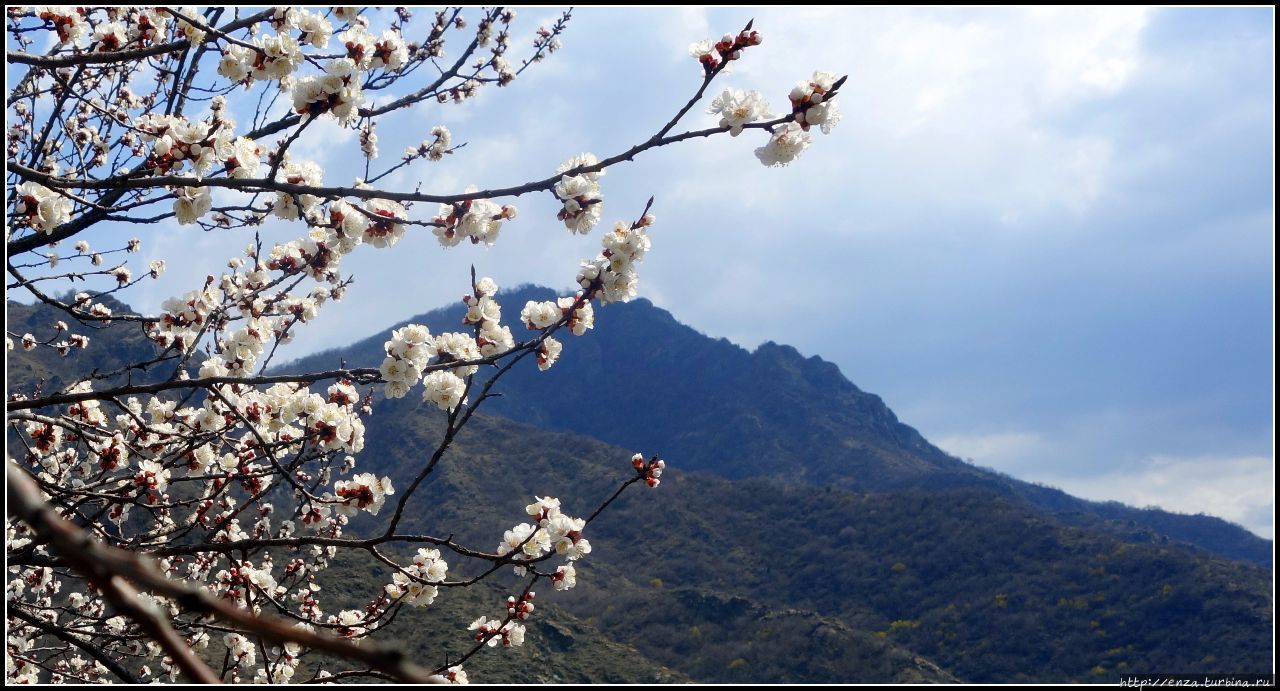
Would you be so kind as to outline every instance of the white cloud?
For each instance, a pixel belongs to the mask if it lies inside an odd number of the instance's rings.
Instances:
[[[703,39],[718,39],[725,31],[737,29],[741,27],[711,27],[707,9],[694,6],[681,6],[673,9],[665,9],[654,14],[653,18],[657,18],[657,25],[651,29],[652,33],[659,37],[659,43],[672,60],[684,61],[688,59],[687,50],[690,44]]]
[[[1011,472],[1027,461],[1028,457],[1034,457],[1042,451],[1045,444],[1044,439],[1034,432],[1018,431],[1010,431],[988,434],[952,435],[933,440],[937,446],[957,457],[974,460],[977,464],[1006,472]]]
[[[1064,210],[1077,214],[1086,212],[1105,188],[1111,168],[1111,146],[1103,134],[1075,134],[1056,125],[1062,113],[1082,103],[1109,96],[1125,88],[1140,63],[1140,37],[1151,13],[1147,10],[883,10],[853,13],[841,7],[795,13],[788,10],[760,12],[756,22],[767,37],[758,54],[745,58],[740,73],[759,88],[776,89],[808,75],[815,67],[849,73],[844,103],[847,125],[857,134],[814,144],[859,149],[848,170],[870,169],[901,195],[905,184],[921,203],[931,202],[951,207],[985,209],[989,218],[1032,220]]]
[[[1100,501],[1118,501],[1134,507],[1154,506],[1185,514],[1205,513],[1232,521],[1270,539],[1274,533],[1274,457],[1263,455],[1188,455],[1152,454],[1128,459],[1118,433],[1112,432],[1094,440],[1081,439],[1091,430],[1079,429],[1079,420],[1065,425],[1066,429],[1051,433],[1026,430],[1013,430],[982,434],[951,434],[932,439],[936,445],[954,455],[1022,479],[1059,488],[1078,497]],[[1098,469],[1097,458],[1085,463],[1079,456],[1094,453],[1108,445],[1112,447],[1105,457],[1114,459],[1107,469]],[[1141,423],[1128,414],[1121,422],[1130,426]]]
[[[1190,457],[1155,456],[1134,467],[1094,476],[1047,476],[1042,481],[1081,497],[1098,500],[1114,500],[1141,507],[1152,506],[1187,514],[1203,513],[1221,517],[1244,526],[1269,540],[1274,534],[1274,458],[1265,456],[1213,457]]]

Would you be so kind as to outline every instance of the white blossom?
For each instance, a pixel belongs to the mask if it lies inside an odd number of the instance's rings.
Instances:
[[[208,187],[183,187],[175,192],[175,200],[173,206],[173,211],[177,217],[178,223],[183,225],[195,223],[212,208],[212,199]]]
[[[72,205],[69,199],[35,182],[24,182],[14,186],[15,200],[14,214],[24,217],[31,226],[40,231],[49,234],[60,225],[70,220]]]
[[[784,166],[790,163],[809,146],[811,139],[810,135],[802,129],[801,125],[795,122],[789,122],[777,127],[766,145],[755,150],[756,157],[766,166]]]
[[[398,221],[405,219],[406,211],[402,205],[394,201],[382,199],[370,199],[364,204],[364,209],[368,214],[368,224],[363,233],[364,242],[375,247],[388,247],[393,245],[404,235],[405,229],[404,224]]]
[[[573,564],[571,563],[558,567],[552,579],[556,590],[560,591],[572,589],[576,584],[576,570]]]
[[[434,403],[443,410],[453,410],[463,401],[466,385],[463,379],[451,372],[443,371],[436,371],[429,374],[423,379],[424,393],[424,399]]]
[[[563,315],[557,302],[547,301],[542,302],[528,301],[521,312],[521,319],[529,329],[544,329],[556,323]]]
[[[768,105],[760,94],[755,91],[725,89],[720,95],[713,99],[708,112],[712,114],[720,114],[719,127],[730,127],[730,134],[735,137],[741,133],[745,124],[750,123],[765,117],[768,111]]]

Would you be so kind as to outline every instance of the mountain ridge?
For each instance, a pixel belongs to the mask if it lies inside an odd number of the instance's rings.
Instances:
[[[1144,543],[1172,540],[1269,567],[1272,562],[1273,543],[1221,518],[1131,507],[1113,502],[1091,501],[964,462],[929,443],[918,431],[900,420],[878,395],[863,391],[841,373],[838,366],[816,355],[805,357],[794,347],[768,340],[752,350],[700,333],[643,297],[601,309],[596,316],[601,326],[579,338],[567,337],[559,363],[546,373],[514,369],[498,385],[508,395],[493,401],[487,412],[548,429],[584,434],[625,447],[659,449],[686,469],[706,470],[728,478],[769,477],[785,482],[859,490],[979,486],[1005,496],[1017,497],[1068,522],[1101,527]],[[432,310],[342,348],[317,353],[284,366],[290,370],[332,367],[342,360],[379,363],[390,328],[422,322],[436,332],[461,330],[461,304]],[[554,299],[556,291],[527,284],[498,294],[506,322],[521,332],[517,314],[525,301]],[[603,395],[595,382],[605,382],[610,391]],[[618,395],[626,398],[625,406],[614,401]]]

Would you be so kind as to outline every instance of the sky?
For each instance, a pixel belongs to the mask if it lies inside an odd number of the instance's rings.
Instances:
[[[431,124],[445,124],[465,147],[449,159],[392,176],[386,187],[440,192],[514,184],[544,177],[569,156],[585,151],[608,156],[652,135],[696,90],[701,73],[688,44],[740,29],[751,17],[765,39],[720,79],[720,86],[758,90],[780,111],[793,84],[821,68],[850,76],[840,96],[843,121],[787,168],[765,168],[752,153],[766,139],[759,131],[695,141],[646,153],[602,178],[605,222],[636,217],[649,195],[656,196],[653,248],[641,268],[640,293],[698,330],[751,348],[770,339],[834,362],[858,387],[882,396],[901,418],[943,449],[981,465],[1089,498],[1221,516],[1268,538],[1273,536],[1274,486],[1274,12],[1270,9],[910,9],[906,8],[606,9],[576,9],[560,51],[504,89],[488,89],[463,106],[430,106],[383,120],[379,132],[384,157],[426,137]],[[286,355],[340,346],[462,296],[471,264],[503,285],[570,286],[579,261],[599,252],[599,234],[572,237],[556,222],[553,198],[516,198],[520,212],[494,247],[441,248],[427,232],[413,233],[390,251],[355,252],[343,265],[357,280],[345,301],[327,307]],[[241,249],[246,237],[173,228],[145,230],[145,258],[165,258],[171,271],[130,298],[138,308],[151,311]],[[336,184],[359,165],[354,133],[325,123],[294,150],[321,163]],[[551,9],[524,9],[517,23],[517,44],[557,15]],[[681,127],[712,127],[717,119],[696,106]],[[599,313],[598,328],[608,328],[608,308]]]

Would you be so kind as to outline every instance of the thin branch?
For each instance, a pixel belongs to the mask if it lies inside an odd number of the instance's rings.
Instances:
[[[52,626],[46,622],[26,612],[22,608],[11,602],[6,611],[6,616],[19,619],[29,625],[39,629],[46,634],[51,635],[78,648],[97,661],[123,682],[133,684],[142,683],[135,676],[117,662],[104,653],[101,649],[81,639],[62,627]]]
[[[227,621],[255,635],[276,643],[293,642],[310,649],[323,651],[361,662],[392,675],[399,681],[413,683],[445,683],[444,677],[429,674],[406,659],[402,650],[355,644],[345,640],[300,629],[278,619],[256,616],[232,604],[214,597],[205,590],[189,586],[170,579],[135,553],[101,544],[88,535],[80,528],[59,516],[41,497],[41,492],[29,475],[10,463],[6,463],[8,511],[31,527],[38,538],[46,542],[77,571],[87,576],[98,585],[117,588],[121,595],[128,594],[125,578],[173,600],[185,609]],[[220,681],[209,671],[211,684]]]

